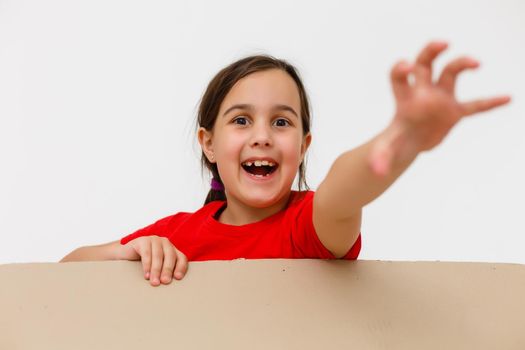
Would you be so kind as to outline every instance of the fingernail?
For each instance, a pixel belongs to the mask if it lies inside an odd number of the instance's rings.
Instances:
[[[175,275],[176,278],[181,279],[183,276],[184,275],[180,272],[177,272]]]
[[[148,279],[149,279],[150,275],[150,273],[148,272],[145,273],[145,278]]]

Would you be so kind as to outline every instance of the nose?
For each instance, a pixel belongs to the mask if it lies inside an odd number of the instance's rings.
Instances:
[[[261,122],[262,123],[256,123],[252,129],[253,130],[250,142],[250,145],[254,147],[261,146],[269,146],[273,145],[272,135],[271,130],[271,126],[268,126]]]

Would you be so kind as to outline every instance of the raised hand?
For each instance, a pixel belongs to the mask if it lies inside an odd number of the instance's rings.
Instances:
[[[391,75],[392,87],[396,102],[396,111],[394,119],[388,127],[376,140],[369,159],[370,166],[377,175],[384,176],[389,174],[394,161],[406,159],[416,156],[419,152],[431,149],[440,143],[452,128],[464,117],[495,108],[509,102],[510,96],[503,96],[466,102],[458,102],[455,96],[455,86],[458,75],[465,70],[477,68],[480,64],[475,59],[468,57],[460,57],[449,62],[443,70],[437,82],[432,81],[432,62],[449,45],[445,42],[434,41],[428,44],[419,54],[414,64],[403,61],[399,62],[392,68]],[[413,76],[413,81],[409,81],[409,76]]]

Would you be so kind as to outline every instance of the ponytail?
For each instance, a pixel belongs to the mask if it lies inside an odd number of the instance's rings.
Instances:
[[[219,200],[220,201],[226,201],[226,197],[225,193],[224,186],[218,172],[217,165],[215,164],[209,164],[211,165],[210,169],[212,174],[211,188],[207,195],[205,200],[204,205],[208,204],[210,202]]]
[[[224,187],[221,180],[214,177],[211,181],[211,187],[210,191],[209,191],[204,204],[210,203],[209,202],[218,200],[221,201],[226,201],[225,190],[224,192]]]

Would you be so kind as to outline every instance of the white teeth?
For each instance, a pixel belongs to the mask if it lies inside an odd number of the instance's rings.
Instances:
[[[263,161],[257,160],[253,162],[249,162],[242,163],[242,165],[251,166],[252,166],[252,164],[259,167],[260,166],[272,166],[272,167],[276,165],[276,164],[270,161],[266,160],[261,160]]]

